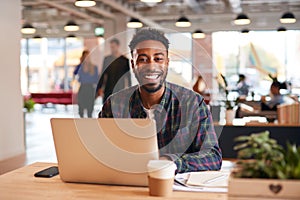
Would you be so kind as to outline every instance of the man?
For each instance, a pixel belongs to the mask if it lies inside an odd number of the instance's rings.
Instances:
[[[120,50],[119,52],[120,43],[118,39],[114,38],[114,39],[110,40],[110,43],[111,55],[105,57],[104,60],[102,70],[101,77],[97,85],[96,92],[96,96],[102,96],[103,98],[103,102],[105,102],[108,97],[113,93],[125,88],[131,85],[130,70],[129,61],[125,56],[121,55]]]
[[[158,146],[160,150],[160,159],[166,159],[173,160],[177,166],[177,170],[179,173],[191,171],[210,170],[220,170],[222,159],[221,151],[218,145],[218,139],[214,130],[211,114],[203,100],[203,97],[191,90],[166,82],[169,62],[168,54],[169,42],[162,32],[154,29],[141,29],[133,38],[129,46],[131,50],[132,59],[131,62],[133,71],[137,79],[139,84],[114,94],[104,103],[102,110],[99,114],[99,117],[118,118],[151,118],[156,120],[158,142]]]

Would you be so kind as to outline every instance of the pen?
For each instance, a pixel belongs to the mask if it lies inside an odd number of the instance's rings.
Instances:
[[[176,179],[174,179],[175,183],[177,183],[182,186],[186,186],[187,185],[183,183]]]

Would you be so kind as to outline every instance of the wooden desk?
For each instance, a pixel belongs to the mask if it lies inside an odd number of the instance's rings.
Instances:
[[[15,199],[29,200],[40,199],[64,199],[62,200],[71,199],[104,199],[113,200],[126,199],[130,200],[135,199],[163,199],[198,200],[208,200],[212,199],[217,200],[227,200],[227,194],[221,193],[210,193],[188,192],[182,192],[174,191],[172,196],[168,198],[153,197],[149,196],[147,187],[138,187],[116,186],[89,184],[84,184],[68,183],[62,182],[58,175],[52,178],[36,178],[32,175],[36,172],[56,164],[46,163],[35,163],[0,176],[0,200]]]

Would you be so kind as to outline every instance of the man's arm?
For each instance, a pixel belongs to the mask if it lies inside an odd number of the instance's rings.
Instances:
[[[104,88],[106,83],[107,77],[107,72],[106,70],[108,66],[108,59],[109,58],[105,57],[103,63],[102,69],[100,74],[99,76],[100,78],[97,84],[96,91],[96,96],[102,96],[103,94],[102,88],[104,85]]]
[[[102,110],[99,112],[98,117],[99,118],[113,118],[111,107],[111,99],[107,99],[107,101],[105,101],[102,107]]]
[[[211,114],[206,105],[203,102],[199,105],[201,109],[195,109],[198,111],[194,112],[192,124],[188,134],[192,134],[195,135],[194,139],[191,145],[188,150],[184,153],[180,154],[169,154],[163,155],[169,158],[174,161],[177,166],[177,172],[180,173],[192,171],[217,170],[221,168],[222,161],[222,157],[221,150],[218,144],[218,139],[215,132],[212,120]]]

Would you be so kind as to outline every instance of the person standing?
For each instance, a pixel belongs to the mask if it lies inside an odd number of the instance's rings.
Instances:
[[[80,85],[78,92],[78,100],[79,114],[82,119],[84,116],[84,111],[86,108],[88,118],[91,118],[93,113],[95,97],[95,92],[96,86],[98,79],[98,67],[91,63],[89,55],[91,53],[87,50],[84,50],[80,59],[80,64],[76,66],[76,67],[73,73],[75,78],[76,75],[78,75],[78,81]]]
[[[118,39],[114,38],[110,41],[110,45],[111,55],[105,57],[104,60],[101,75],[101,77],[97,85],[96,94],[96,96],[102,96],[103,98],[103,104],[106,100],[111,94],[121,90],[131,85],[131,79],[130,72],[129,59],[122,55],[121,54],[119,50],[120,46],[120,42]]]

